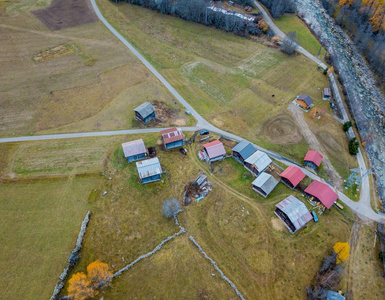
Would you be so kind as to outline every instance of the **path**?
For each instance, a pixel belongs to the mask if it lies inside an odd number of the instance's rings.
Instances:
[[[328,157],[324,148],[320,143],[311,130],[306,121],[302,110],[294,104],[290,102],[288,109],[292,114],[295,120],[299,126],[298,126],[302,134],[310,145],[310,148],[317,151],[323,155],[323,165],[327,174],[330,179],[335,185],[336,188],[341,189],[343,185],[343,181],[339,174],[334,168],[331,163]]]

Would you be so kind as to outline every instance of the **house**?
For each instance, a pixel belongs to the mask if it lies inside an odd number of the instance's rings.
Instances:
[[[256,150],[256,148],[249,142],[245,140],[243,140],[232,149],[233,155],[233,157],[240,161],[240,162],[244,163],[245,160],[253,154]]]
[[[342,295],[340,293],[329,290],[328,289],[327,296],[326,300],[345,300],[345,297]]]
[[[218,140],[211,142],[203,145],[206,156],[207,157],[206,160],[210,163],[223,159],[226,152],[222,143]]]
[[[303,227],[308,222],[313,218],[311,214],[307,208],[305,204],[295,197],[291,195],[282,201],[277,204],[274,212],[283,222],[288,229],[293,234]]]
[[[304,165],[314,169],[318,169],[316,168],[319,167],[322,161],[323,157],[319,152],[313,150],[309,150],[305,156],[304,161]]]
[[[307,110],[311,107],[314,101],[313,100],[309,95],[301,95],[297,97],[296,102],[299,106]]]
[[[325,100],[329,101],[331,98],[331,92],[330,88],[324,88],[323,91],[323,100]]]
[[[145,123],[147,123],[151,120],[155,118],[155,110],[154,106],[150,103],[149,102],[145,102],[138,107],[134,109],[137,120],[138,119]]]
[[[153,158],[137,162],[136,162],[139,178],[142,184],[143,184],[161,180],[162,169],[158,158],[156,157],[154,158]]]
[[[138,160],[145,159],[147,156],[147,152],[145,146],[145,145],[142,139],[138,139],[138,140],[122,143],[122,147],[123,149],[124,155],[128,162],[136,161]]]
[[[166,130],[160,131],[160,132],[162,136],[162,140],[166,149],[170,149],[183,146],[185,143],[185,137],[180,127],[175,127]]]
[[[271,175],[267,173],[263,172],[252,182],[252,189],[266,198],[274,189],[276,187],[279,182]]]
[[[300,168],[291,165],[287,168],[280,174],[281,178],[281,181],[287,186],[292,189],[293,189],[304,179],[306,175],[304,174]]]
[[[259,150],[258,150],[246,159],[244,163],[247,168],[257,176],[268,168],[268,167],[272,162],[272,161],[269,156],[265,153]]]
[[[338,196],[333,190],[333,189],[326,184],[316,180],[314,180],[305,190],[305,195],[313,201],[317,201],[321,202],[328,210],[333,205],[338,198]]]

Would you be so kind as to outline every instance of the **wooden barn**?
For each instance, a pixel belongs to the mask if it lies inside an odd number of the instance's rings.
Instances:
[[[259,150],[255,152],[245,160],[245,166],[253,173],[257,176],[268,168],[268,167],[272,162],[272,161],[269,156],[265,153]]]
[[[145,102],[138,107],[134,109],[135,114],[137,119],[145,123],[147,123],[151,120],[155,118],[155,110],[154,106],[150,103],[149,102]]]
[[[295,197],[291,195],[282,201],[277,204],[274,212],[283,222],[288,229],[293,234],[303,227],[313,218],[311,214],[307,208],[305,204]]]
[[[261,195],[265,198],[273,191],[278,184],[279,182],[271,175],[267,173],[263,172],[252,182],[252,189]]]
[[[310,199],[309,200],[318,202],[322,203],[328,210],[333,205],[338,198],[338,196],[333,190],[333,189],[326,184],[316,180],[315,180],[304,190],[306,197]]]
[[[142,139],[137,139],[139,140],[129,141],[131,142],[122,143],[122,147],[123,149],[124,155],[128,162],[130,162],[145,159],[147,156],[147,152],[145,146],[145,145]]]
[[[233,155],[233,157],[240,161],[242,163],[244,163],[246,159],[252,155],[256,150],[256,149],[253,145],[253,144],[245,140],[243,140],[232,149]]]
[[[301,95],[297,97],[296,102],[299,106],[307,110],[310,109],[314,101],[313,100],[309,95]]]
[[[219,160],[223,160],[226,153],[225,149],[223,145],[219,140],[216,140],[209,143],[203,145],[205,153],[205,156],[208,163],[211,163]]]
[[[136,162],[139,178],[142,184],[153,182],[162,180],[161,179],[162,169],[158,158],[156,157],[157,158],[153,158],[137,162]]]
[[[185,143],[185,137],[180,127],[176,127],[168,129],[167,129],[160,132],[162,136],[162,140],[166,149],[170,149],[178,147],[182,147]]]
[[[316,169],[319,167],[322,161],[323,157],[319,152],[313,150],[309,150],[305,156],[304,161],[304,165],[309,167],[315,170]]]
[[[331,97],[331,92],[330,88],[324,88],[323,91],[323,100],[330,101]]]
[[[304,179],[306,175],[304,174],[300,168],[291,165],[287,168],[280,174],[281,178],[281,181],[287,186],[292,189],[293,189]]]

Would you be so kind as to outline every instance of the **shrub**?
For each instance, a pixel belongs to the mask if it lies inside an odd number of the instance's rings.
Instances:
[[[359,144],[357,140],[355,139],[357,138],[354,138],[350,140],[349,143],[348,148],[349,146],[349,153],[352,155],[357,155],[359,150]]]
[[[348,131],[351,126],[352,128],[352,122],[350,121],[348,121],[343,124],[343,128],[344,132],[347,132]]]

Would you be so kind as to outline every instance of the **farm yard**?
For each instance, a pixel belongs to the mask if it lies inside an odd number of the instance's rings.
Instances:
[[[186,231],[168,242],[157,252],[139,262],[116,278],[98,294],[97,299],[153,298],[168,299],[235,299],[237,295],[188,238],[192,236],[247,299],[304,299],[318,269],[336,242],[350,242],[352,259],[346,262],[340,288],[356,299],[379,299],[385,297],[385,288],[377,255],[378,243],[373,247],[373,224],[360,223],[348,208],[341,210],[333,206],[321,215],[303,195],[303,187],[292,190],[280,182],[266,198],[252,190],[254,175],[232,156],[232,149],[237,143],[210,132],[206,135],[198,134],[194,142],[166,150],[164,138],[158,133],[0,144],[0,213],[3,247],[0,251],[0,263],[8,272],[0,275],[0,288],[7,299],[36,299],[50,296],[74,246],[85,212],[92,211],[79,262],[67,278],[78,272],[85,272],[88,265],[96,260],[104,261],[115,272],[152,250],[163,240],[179,231],[174,221],[163,216],[162,205],[166,199],[177,198],[181,203],[186,186],[205,173],[211,190],[199,200],[192,192],[190,204],[183,207],[177,219]],[[195,125],[195,121],[148,70],[142,65],[90,14],[88,1],[20,1],[0,5],[0,38],[11,39],[13,43],[6,43],[1,55],[7,75],[0,85],[0,106],[5,110],[0,116],[1,136]],[[302,56],[287,57],[272,46],[268,40],[247,39],[124,3],[116,4],[106,0],[97,0],[103,14],[176,88],[200,114],[222,129],[228,130],[301,163],[311,146],[296,119],[287,108],[297,95],[306,92],[315,100],[315,111],[309,111],[303,117],[310,130],[320,143],[334,168],[345,178],[357,163],[347,152],[346,139],[327,102],[322,101],[321,89],[328,85],[326,77]],[[142,139],[147,149],[159,159],[162,171],[161,180],[143,185],[139,179],[136,162],[127,163],[121,143]],[[290,195],[296,196],[311,211],[317,211],[319,222],[310,221],[293,235],[274,213],[276,205]],[[30,12],[40,8],[48,12],[54,7],[62,7],[64,18],[78,3],[89,17],[82,24],[46,18],[54,32],[49,30]],[[218,139],[226,151],[219,161],[208,163],[199,159],[197,152]],[[145,124],[136,119],[133,109],[145,102],[151,102],[156,110],[156,118]],[[285,165],[274,160],[266,171],[278,180]],[[194,132],[184,132],[186,142],[193,139]],[[317,173],[327,178],[322,164]],[[312,182],[308,176],[301,183],[306,186]],[[67,295],[68,279],[61,295]]]

